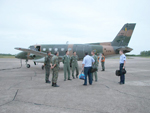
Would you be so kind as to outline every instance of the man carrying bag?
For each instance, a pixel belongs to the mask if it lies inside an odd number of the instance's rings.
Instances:
[[[82,70],[84,73],[85,77],[84,84],[82,85],[86,86],[87,84],[87,75],[88,77],[90,86],[91,84],[92,86],[92,76],[91,71],[92,65],[95,61],[92,57],[88,55],[88,51],[87,53],[86,51],[85,56],[82,63]]]

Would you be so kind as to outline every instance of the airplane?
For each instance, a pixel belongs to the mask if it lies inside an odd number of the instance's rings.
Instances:
[[[30,64],[27,64],[28,60],[33,60],[33,61],[36,66],[36,63],[44,63],[44,59],[47,54],[46,52],[49,51],[53,54],[52,55],[57,51],[59,52],[59,60],[61,61],[64,55],[67,50],[69,51],[69,55],[72,56],[75,50],[79,58],[79,60],[82,60],[84,57],[86,52],[90,53],[93,49],[97,55],[98,52],[99,54],[104,53],[105,56],[107,57],[114,56],[119,54],[119,50],[123,50],[125,54],[133,50],[132,48],[128,47],[128,45],[135,27],[136,23],[126,23],[122,28],[112,42],[96,43],[78,44],[67,44],[69,43],[63,44],[49,44],[35,45],[31,45],[28,49],[26,48],[22,48],[18,47],[14,49],[16,49],[22,51],[24,51],[19,53],[14,57],[20,59],[25,59],[26,61],[26,67],[29,68],[30,68]],[[42,65],[42,69],[44,69],[44,65]]]

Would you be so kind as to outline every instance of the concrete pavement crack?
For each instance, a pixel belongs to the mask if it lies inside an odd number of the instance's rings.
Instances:
[[[12,100],[5,103],[1,105],[0,106],[1,107],[14,101],[18,93],[19,89],[18,88],[15,94],[13,99]]]
[[[19,84],[23,82],[20,82],[8,88],[8,90],[15,86],[19,85]]]
[[[17,89],[17,90],[14,97],[12,101],[14,101],[18,93],[19,89]]]
[[[110,87],[106,85],[101,83],[102,86],[103,84],[106,88],[111,89],[120,93],[126,95],[138,98],[143,99],[150,100],[149,98],[141,97],[130,94],[120,91],[116,89],[110,88]]]

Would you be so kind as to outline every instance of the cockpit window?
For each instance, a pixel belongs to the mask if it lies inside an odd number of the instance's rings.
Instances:
[[[46,48],[43,48],[43,51],[46,51]]]
[[[37,51],[37,48],[33,47],[35,46],[30,46],[29,49]]]
[[[55,51],[58,51],[58,48],[55,48]]]
[[[40,51],[40,46],[30,46],[29,49],[36,51]]]

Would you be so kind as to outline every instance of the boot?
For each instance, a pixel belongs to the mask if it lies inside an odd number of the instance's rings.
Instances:
[[[70,80],[72,79],[67,79]]]
[[[52,83],[52,86],[54,86],[54,83]]]
[[[46,83],[51,83],[51,81],[47,80],[46,79]]]
[[[60,86],[55,83],[54,84],[54,87],[58,87]]]

